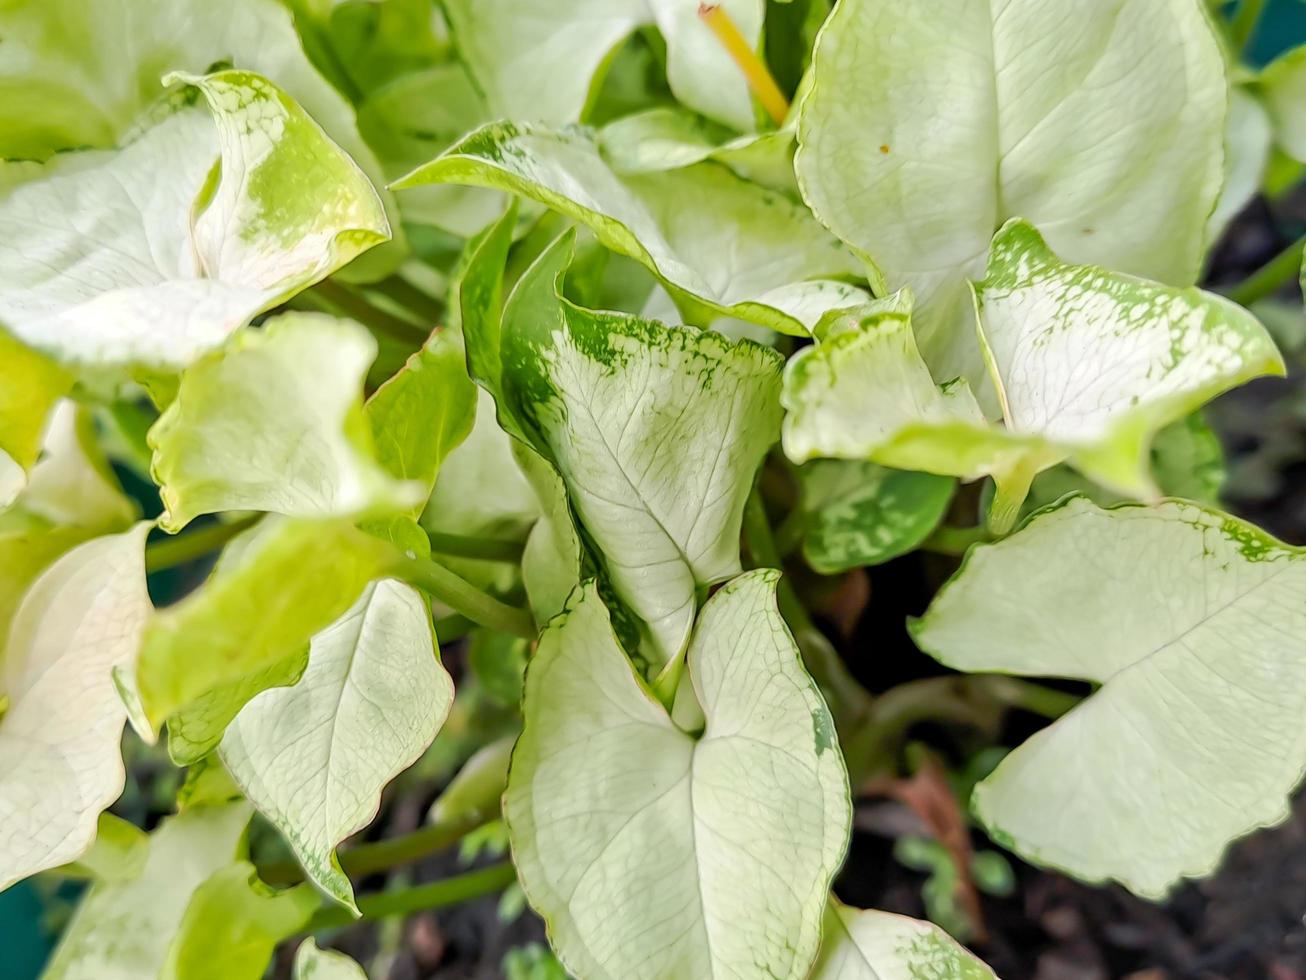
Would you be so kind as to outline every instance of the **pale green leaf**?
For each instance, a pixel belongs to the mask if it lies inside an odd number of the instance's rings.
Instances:
[[[0,319],[22,342],[66,362],[99,369],[137,364],[175,370],[264,311],[325,276],[390,234],[384,211],[367,179],[299,106],[266,79],[248,72],[226,71],[207,76],[177,76],[200,89],[211,112],[181,105],[119,150],[91,150],[54,156],[38,176],[0,194]]]
[[[1275,141],[1282,149],[1296,160],[1306,162],[1306,45],[1285,52],[1264,69],[1255,83],[1268,111],[1273,127]]]
[[[92,886],[80,903],[43,975],[41,980],[137,980],[158,977],[191,898],[206,879],[233,861],[250,812],[246,804],[196,808],[164,820],[150,836],[148,855],[141,873],[131,879],[99,882]]]
[[[778,193],[739,178],[723,166],[705,163],[670,172],[620,176],[605,162],[593,137],[582,129],[553,130],[501,122],[480,129],[398,182],[399,187],[449,182],[501,188],[529,197],[589,227],[604,246],[643,263],[675,292],[688,296],[716,315],[734,316],[791,334],[805,335],[827,309],[851,305],[865,298],[864,292],[831,277],[863,274],[861,264],[822,229],[805,208]]]
[[[820,34],[814,56],[814,82],[801,107],[796,167],[804,196],[818,217],[846,242],[873,258],[893,288],[910,285],[922,303],[921,347],[930,365],[943,380],[962,374],[977,386],[984,380],[963,282],[982,273],[991,236],[1009,218],[1024,217],[1044,231],[1054,249],[1072,262],[1093,264],[1180,285],[1193,282],[1201,269],[1205,226],[1222,184],[1222,136],[1228,99],[1224,57],[1206,13],[1194,0],[1107,0],[1087,4],[1069,0],[943,0],[925,5],[875,0],[840,0]]]
[[[552,246],[517,283],[505,310],[501,341],[502,375],[501,410],[507,409],[563,478],[574,513],[601,554],[604,570],[622,600],[649,626],[652,670],[676,669],[693,625],[698,589],[727,579],[739,571],[739,535],[743,507],[758,465],[775,438],[779,420],[780,359],[774,352],[748,342],[732,344],[712,332],[669,327],[627,315],[584,310],[560,298],[561,278],[571,255],[569,237]]]
[[[221,5],[199,0],[11,0],[0,7],[0,35],[6,39],[0,54],[0,157],[43,160],[58,151],[88,148],[111,149],[131,137],[160,94],[160,78],[169,71],[204,73],[225,65],[262,74],[288,93],[365,172],[378,188],[384,185],[382,169],[360,136],[352,109],[306,58],[287,6],[272,0],[225,0]],[[347,276],[374,279],[389,272],[402,256],[402,238],[392,197],[381,191],[398,242],[369,253],[350,265]],[[147,168],[146,198],[156,190],[162,168]]]
[[[613,636],[609,616],[591,583],[543,635],[527,676],[525,727],[514,751],[504,806],[519,875],[531,903],[547,922],[554,947],[571,972],[589,978],[716,977],[803,977],[816,955],[830,880],[843,857],[851,817],[847,778],[830,717],[773,602],[777,571],[758,571],[739,577],[716,593],[703,609],[688,656],[688,676],[706,717],[706,728],[697,738],[678,728],[639,678]]]
[[[1299,600],[1306,574],[1301,553],[1226,515],[1181,501],[1103,510],[1081,497],[1072,497],[1039,513],[1018,533],[1001,542],[972,549],[959,575],[941,592],[913,632],[920,646],[954,669],[1075,678],[1102,685],[1085,701],[1014,751],[975,791],[972,807],[997,839],[1032,861],[1064,870],[1091,882],[1117,880],[1144,897],[1161,898],[1183,877],[1213,872],[1228,841],[1287,816],[1287,799],[1306,768],[1306,664],[1299,655],[1306,625]]]
[[[368,980],[361,967],[349,957],[333,950],[322,950],[317,947],[314,939],[310,937],[301,944],[296,954],[294,965],[294,980]]]
[[[817,345],[793,358],[786,373],[786,452],[798,462],[819,455],[871,459],[886,465],[961,477],[994,476],[998,489],[990,519],[999,531],[1011,525],[1035,473],[1066,459],[1092,480],[1133,496],[1155,496],[1147,451],[1155,433],[1223,391],[1258,375],[1283,372],[1283,362],[1267,333],[1251,314],[1223,298],[1192,288],[1171,288],[1091,267],[1061,263],[1029,224],[1012,221],[995,237],[986,279],[974,286],[985,359],[1005,417],[1005,428],[984,422],[972,397],[958,384],[935,389],[904,314],[870,311],[869,315],[849,315]]]
[[[342,617],[312,638],[307,669],[294,686],[269,689],[250,700],[228,728],[220,750],[223,761],[248,798],[286,838],[312,881],[338,902],[354,910],[353,891],[334,854],[335,845],[370,823],[377,813],[385,784],[420,757],[443,723],[453,699],[453,683],[436,655],[428,604],[413,588],[390,579],[372,584]]]
[[[48,418],[55,404],[71,388],[72,380],[59,366],[16,340],[0,328],[0,462],[0,510],[12,503],[25,485],[26,474],[37,460]]]
[[[259,881],[255,867],[246,861],[237,861],[208,878],[193,894],[172,941],[164,967],[158,974],[160,980],[260,980],[265,975],[278,942],[302,930],[320,902],[309,886],[301,886],[277,893]]]
[[[94,841],[90,849],[73,862],[57,869],[60,874],[106,881],[118,881],[130,879],[139,875],[143,869],[148,852],[149,838],[144,832],[134,825],[106,811],[99,814]]]
[[[390,545],[341,522],[286,521],[267,528],[247,545],[235,566],[173,606],[157,613],[145,632],[135,681],[147,722],[154,731],[166,718],[220,687],[285,660],[349,608],[370,581],[383,575],[397,555]]]
[[[37,577],[14,612],[0,660],[0,693],[6,705],[0,719],[0,889],[32,874],[74,860],[91,847],[100,813],[122,793],[125,776],[119,747],[126,714],[113,683],[112,669],[134,659],[152,607],[145,586],[143,547],[148,525],[143,523],[121,534],[97,538],[70,551]]]
[[[876,910],[860,910],[846,906],[832,899],[826,914],[825,930],[820,957],[810,980],[996,980],[994,973],[935,924]]]
[[[415,447],[426,453],[445,436],[431,427],[426,445],[396,424],[384,450],[391,473],[379,461],[362,404],[363,379],[377,349],[373,337],[359,324],[321,314],[295,312],[276,317],[259,330],[245,330],[220,350],[207,354],[183,373],[176,397],[149,432],[153,474],[166,509],[159,525],[174,532],[200,514],[237,510],[260,510],[307,518],[350,516],[419,506],[425,495],[420,482],[401,481],[410,465],[419,481],[430,464],[411,455]],[[397,389],[388,394],[380,409],[382,419],[390,418]],[[413,421],[414,426],[430,425],[430,417]]]
[[[813,569],[824,574],[834,574],[856,567],[879,564],[916,548],[942,520],[953,492],[953,481],[936,475],[893,470],[872,463],[840,460],[813,460],[798,471],[802,486],[802,508],[806,515],[806,527],[802,554]]]
[[[447,0],[444,6],[457,46],[493,115],[554,125],[578,121],[590,97],[592,86],[613,49],[639,26],[656,23],[667,43],[667,81],[679,101],[702,113],[740,129],[753,129],[753,110],[745,79],[719,42],[698,16],[698,0],[563,0],[543,5],[526,0]],[[762,0],[726,0],[722,3],[749,45],[758,44],[765,10]]]
[[[506,785],[510,758],[516,738],[510,734],[479,749],[466,761],[433,804],[430,811],[430,821],[435,824],[452,827],[486,822],[499,816],[502,795]]]
[[[522,582],[537,623],[542,626],[562,610],[570,593],[579,583],[584,561],[584,549],[577,532],[566,490],[566,484],[553,466],[524,444],[514,442],[513,450],[521,468],[534,488],[542,512],[527,536],[521,560]]]
[[[1270,118],[1261,102],[1243,86],[1232,88],[1224,141],[1225,175],[1220,197],[1206,227],[1206,239],[1209,245],[1215,243],[1232,220],[1260,191],[1269,160],[1273,135]]]

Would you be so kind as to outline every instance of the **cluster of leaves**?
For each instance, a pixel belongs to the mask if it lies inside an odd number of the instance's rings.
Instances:
[[[1212,241],[1279,161],[1306,160],[1306,50],[1255,74],[1240,66],[1226,26],[1198,0],[947,2],[609,0],[250,0],[16,0],[0,11],[0,888],[50,869],[94,879],[48,970],[48,977],[262,977],[278,942],[304,932],[506,886],[515,872],[491,868],[433,888],[355,898],[351,877],[503,815],[518,880],[566,969],[579,977],[991,977],[937,926],[839,904],[829,890],[850,838],[851,790],[894,763],[876,740],[888,715],[850,678],[779,566],[786,555],[830,576],[915,550],[970,501],[956,485],[988,478],[970,552],[913,631],[919,647],[958,672],[1080,679],[1094,692],[1013,752],[973,791],[973,812],[994,839],[1028,860],[1154,897],[1215,867],[1228,841],[1280,818],[1306,761],[1303,556],[1213,507],[1219,448],[1195,412],[1218,393],[1283,366],[1272,339],[1244,307],[1193,286]],[[386,785],[427,751],[456,701],[438,646],[470,632],[463,704],[488,695],[521,714],[469,760],[437,805],[427,839],[335,851],[376,817]],[[148,835],[107,812],[124,788],[124,725],[189,769],[174,813]],[[146,574],[222,547],[210,576],[180,602],[155,609]],[[284,838],[298,869],[251,863],[247,827],[255,811]],[[296,977],[358,978],[359,966],[304,942]],[[122,473],[157,485],[162,513],[144,522],[117,482]],[[796,492],[768,494],[767,472]]]

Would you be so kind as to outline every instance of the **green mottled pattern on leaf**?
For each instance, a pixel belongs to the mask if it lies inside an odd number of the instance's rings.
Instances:
[[[921,344],[928,361],[943,380],[962,374],[978,386],[984,376],[971,329],[964,278],[980,275],[993,232],[1011,217],[1026,217],[1047,233],[1054,248],[1066,258],[1183,285],[1197,278],[1206,223],[1220,189],[1223,133],[1228,96],[1223,54],[1202,4],[1188,0],[1004,0],[941,0],[927,4],[879,0],[840,0],[816,41],[813,85],[802,103],[796,167],[805,198],[826,225],[877,262],[893,288],[911,285],[922,303]]]
[[[1306,663],[1300,655],[1306,624],[1299,599],[1306,580],[1303,555],[1249,525],[1194,504],[1172,500],[1151,508],[1129,505],[1105,510],[1074,496],[1039,513],[1018,533],[997,544],[977,547],[913,631],[920,646],[954,669],[1074,678],[1102,685],[1081,704],[1015,750],[976,788],[972,808],[999,839],[1028,859],[1095,882],[1115,879],[1144,897],[1163,897],[1181,878],[1213,872],[1230,840],[1281,819],[1306,764]]]
[[[437,657],[427,601],[411,587],[390,579],[371,584],[345,615],[312,638],[307,669],[295,685],[267,690],[250,700],[227,730],[220,756],[247,797],[287,838],[312,881],[342,905],[354,909],[353,891],[334,854],[335,845],[371,822],[378,810],[382,788],[426,749],[442,724],[453,699],[453,683]]]
[[[177,604],[157,613],[147,630],[141,650],[136,680],[148,726],[155,730],[166,718],[217,688],[285,660],[349,608],[370,581],[381,576],[397,554],[391,546],[342,522],[285,521],[267,528],[244,549],[235,567],[211,579],[206,585]]]
[[[739,571],[739,531],[743,507],[754,473],[777,434],[780,359],[771,351],[749,342],[732,344],[713,332],[669,327],[627,315],[584,310],[559,297],[560,280],[572,253],[569,237],[552,246],[518,282],[504,312],[502,343],[502,400],[541,453],[553,462],[567,487],[574,512],[602,555],[603,566],[622,600],[650,627],[654,670],[677,665],[694,620],[698,588],[725,580]]]
[[[527,677],[524,730],[514,750],[504,806],[520,878],[531,903],[545,917],[556,952],[573,973],[589,978],[805,976],[816,954],[829,884],[846,848],[850,816],[847,777],[828,713],[773,602],[778,572],[758,571],[741,576],[718,591],[703,609],[688,656],[688,676],[706,717],[706,729],[697,739],[678,728],[634,671],[615,639],[607,613],[592,583],[574,595],[567,611],[544,633]]]
[[[247,861],[238,861],[212,875],[193,894],[180,923],[159,980],[259,980],[265,975],[278,942],[302,930],[320,901],[306,884],[276,893],[258,879],[255,867]]]
[[[133,137],[161,94],[160,78],[169,71],[203,73],[225,65],[259,73],[286,91],[367,174],[376,187],[384,186],[382,170],[359,134],[351,107],[306,58],[289,11],[275,0],[225,0],[220,5],[198,0],[9,0],[0,11],[0,35],[6,39],[0,55],[0,158],[44,160],[57,151],[112,148]],[[401,257],[402,242],[378,249],[350,265],[347,275],[359,278],[384,276]],[[381,195],[397,229],[392,199],[383,191]],[[144,175],[156,182],[162,171],[151,166]]]
[[[783,195],[744,180],[722,166],[706,163],[670,172],[620,176],[606,163],[589,131],[582,129],[551,130],[522,124],[500,123],[481,128],[399,182],[400,187],[449,182],[500,188],[530,197],[589,227],[604,246],[643,263],[674,291],[701,304],[714,314],[737,317],[795,335],[804,335],[826,310],[865,300],[865,292],[829,277],[862,273],[861,265],[800,206]]]
[[[196,807],[182,814],[166,818],[150,836],[148,854],[140,874],[129,879],[98,882],[83,897],[43,975],[43,980],[140,980],[159,976],[194,893],[208,878],[233,862],[250,813],[247,804]]]
[[[936,475],[893,470],[872,463],[840,460],[813,460],[799,471],[803,494],[801,507],[808,514],[802,553],[813,569],[824,574],[835,574],[855,567],[879,564],[914,549],[930,534],[942,519],[952,495],[954,481]]]
[[[994,973],[936,925],[892,913],[851,908],[831,899],[826,915],[825,930],[820,957],[810,980],[996,980]]]
[[[317,947],[314,939],[310,937],[301,944],[295,956],[293,980],[368,980],[361,967],[349,957],[333,950],[322,950]]]
[[[363,379],[376,351],[376,343],[361,325],[321,314],[287,313],[273,319],[263,329],[246,331],[218,351],[211,352],[183,373],[177,396],[150,431],[152,471],[166,509],[159,524],[174,532],[200,514],[237,510],[270,511],[296,517],[320,518],[416,508],[425,496],[421,483],[398,480],[411,465],[419,481],[432,466],[412,453],[430,454],[445,436],[431,427],[424,443],[397,424],[384,450],[390,473],[382,466],[362,404]],[[381,412],[392,411],[394,391],[387,393]],[[430,415],[411,422],[415,427],[430,424]],[[431,400],[442,405],[444,392],[432,392]],[[407,379],[397,376],[392,382],[407,387]]]
[[[179,368],[263,311],[325,276],[390,234],[384,211],[369,181],[304,111],[268,80],[248,72],[226,71],[207,76],[176,76],[199,89],[212,112],[185,105],[166,115],[121,149],[58,154],[35,177],[0,193],[0,320],[22,341],[65,362],[102,370],[139,364],[166,369]]]
[[[143,547],[148,525],[143,523],[121,534],[97,538],[73,548],[36,578],[14,611],[0,657],[0,694],[6,706],[0,718],[0,890],[32,874],[75,860],[92,845],[99,814],[121,794],[126,779],[119,747],[127,713],[115,690],[111,670],[134,659],[152,607],[145,586]]]

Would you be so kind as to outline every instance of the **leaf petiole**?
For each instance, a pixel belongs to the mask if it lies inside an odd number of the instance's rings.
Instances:
[[[473,559],[515,563],[521,559],[524,545],[515,541],[474,536],[468,536],[435,532],[429,532],[428,536],[430,540],[432,550],[441,554]]]
[[[311,918],[305,931],[311,932],[425,910],[438,909],[501,891],[516,880],[516,872],[511,863],[506,861],[485,868],[422,885],[358,897],[357,904],[360,915],[355,919],[346,908],[334,906],[321,909]]]
[[[504,603],[484,592],[451,571],[432,561],[423,558],[403,556],[397,559],[390,570],[391,574],[424,591],[428,594],[479,625],[532,640],[537,636],[533,616],[525,609]]]
[[[1246,307],[1271,294],[1298,275],[1301,269],[1303,249],[1306,244],[1306,234],[1293,242],[1242,282],[1228,291],[1226,295],[1232,301]]]
[[[256,514],[226,522],[214,522],[180,535],[168,537],[148,544],[145,550],[146,573],[154,573],[178,566],[197,559],[221,547],[230,540],[256,524],[261,518],[262,514]]]

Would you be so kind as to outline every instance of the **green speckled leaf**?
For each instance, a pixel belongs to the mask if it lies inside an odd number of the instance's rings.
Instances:
[[[997,980],[992,971],[936,925],[887,912],[853,909],[832,899],[827,912],[821,954],[810,980]]]
[[[248,702],[226,731],[220,756],[248,799],[284,834],[312,881],[334,900],[356,911],[351,885],[335,857],[334,847],[375,818],[384,786],[424,751],[443,723],[453,699],[453,683],[437,657],[427,601],[412,588],[392,579],[371,584],[350,610],[312,639],[307,670],[293,686],[266,690]]]
[[[706,716],[706,730],[696,738],[678,728],[633,670],[612,633],[609,617],[592,583],[573,597],[566,612],[544,633],[527,677],[524,732],[515,747],[504,805],[518,871],[529,900],[547,921],[554,948],[572,973],[591,978],[722,977],[804,977],[817,953],[830,879],[844,856],[850,819],[847,777],[830,717],[773,602],[777,571],[758,571],[740,576],[717,592],[703,609],[688,656],[687,675]]]
[[[802,485],[802,507],[807,516],[802,554],[814,570],[830,575],[856,567],[879,564],[916,548],[942,520],[952,495],[955,481],[931,474],[893,470],[868,462],[836,460],[812,460],[798,471]]]
[[[554,130],[501,122],[478,130],[399,182],[400,187],[449,182],[500,188],[530,197],[589,227],[604,246],[643,263],[675,292],[692,299],[716,315],[733,316],[790,334],[805,335],[825,311],[865,300],[865,292],[831,277],[862,274],[865,270],[802,207],[785,196],[739,178],[723,166],[705,163],[670,172],[620,176],[607,164],[587,129]]]
[[[1011,753],[975,790],[972,808],[997,838],[1024,857],[1095,883],[1115,879],[1144,897],[1161,898],[1184,877],[1211,873],[1229,841],[1287,816],[1287,801],[1306,768],[1306,618],[1300,599],[1306,580],[1303,554],[1224,514],[1182,501],[1101,509],[1084,498],[1072,497],[1039,513],[1018,533],[997,544],[976,547],[912,632],[921,648],[958,670],[1075,678],[1102,685],[1082,703]]]

